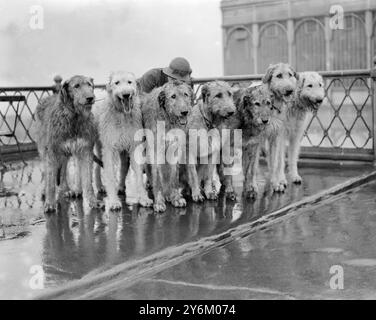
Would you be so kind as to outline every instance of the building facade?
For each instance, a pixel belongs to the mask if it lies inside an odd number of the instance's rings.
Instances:
[[[288,62],[295,67],[297,71],[311,70],[316,71],[352,69],[366,69],[372,67],[373,57],[376,53],[376,0],[233,0],[222,0],[221,4],[222,16],[224,63],[224,75],[251,74],[263,73],[269,64],[279,62]],[[343,29],[334,29],[333,24],[340,15],[343,8]],[[331,13],[332,9],[335,14]]]

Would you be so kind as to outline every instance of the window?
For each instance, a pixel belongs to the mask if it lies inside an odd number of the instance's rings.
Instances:
[[[308,21],[304,23],[305,29],[305,33],[309,34],[312,33],[316,33],[318,30],[318,23],[317,25],[316,21]]]
[[[278,35],[278,29],[276,25],[272,25],[268,26],[265,30],[265,36],[268,37],[277,37]]]
[[[246,30],[242,29],[236,29],[234,32],[234,38],[237,40],[243,40],[247,39],[248,35]]]

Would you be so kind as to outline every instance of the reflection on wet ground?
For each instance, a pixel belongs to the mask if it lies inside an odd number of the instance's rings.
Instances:
[[[353,193],[347,194],[334,202],[323,204],[313,209],[306,209],[292,218],[224,246],[211,250],[208,254],[200,255],[163,271],[148,279],[143,280],[128,288],[104,297],[114,299],[287,299],[376,299],[376,203],[375,199],[376,189],[376,181]],[[343,290],[335,290],[330,287],[331,277],[339,274],[333,266],[343,267]],[[334,284],[339,282],[332,280]]]
[[[101,210],[84,208],[81,199],[72,200],[62,199],[58,213],[44,216],[40,196],[41,179],[40,162],[30,161],[26,168],[14,170],[1,174],[0,216],[0,298],[29,298],[36,294],[35,290],[31,290],[29,283],[31,277],[30,268],[35,265],[42,266],[45,274],[45,287],[52,287],[97,271],[98,267],[102,270],[122,262],[134,260],[149,255],[167,247],[171,247],[225,231],[229,228],[252,220],[302,198],[328,188],[371,169],[322,169],[304,168],[301,172],[305,181],[303,186],[291,186],[285,194],[272,196],[267,194],[253,202],[240,200],[235,203],[222,198],[202,204],[189,203],[185,209],[176,209],[169,207],[164,214],[154,214],[152,210],[128,205],[123,202],[123,210],[118,213],[112,213]],[[241,179],[236,179],[236,190],[240,196],[241,186]],[[264,182],[264,178],[260,175],[259,182]],[[198,271],[193,268],[190,273]]]

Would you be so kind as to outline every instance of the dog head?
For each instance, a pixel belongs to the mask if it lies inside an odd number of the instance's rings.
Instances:
[[[262,80],[266,84],[268,85],[270,90],[274,93],[277,98],[281,98],[284,100],[290,100],[293,95],[292,94],[295,90],[297,85],[298,75],[292,67],[288,64],[282,63],[277,63],[279,64],[270,65],[267,70]]]
[[[212,119],[221,118],[227,118],[233,115],[236,110],[235,105],[233,99],[233,91],[230,85],[223,81],[215,81],[204,84],[201,89],[201,93],[203,104],[205,107],[206,111]]]
[[[193,93],[191,87],[187,84],[181,81],[176,80],[166,83],[160,90],[158,96],[158,102],[160,107],[167,113],[172,124],[180,126],[184,126],[187,124],[188,116],[192,108],[192,97]]]
[[[305,107],[309,110],[313,111],[317,110],[322,103],[324,98],[325,94],[323,79],[317,72],[304,72],[299,74],[299,80],[297,85],[296,94],[296,98],[302,103],[298,103],[298,106]]]
[[[134,102],[134,98],[137,94],[137,87],[136,78],[134,74],[129,72],[121,71],[117,71],[111,73],[108,84],[106,85],[106,89],[112,100],[114,107],[120,111],[127,113],[131,111],[133,107]]]
[[[92,78],[87,77],[79,75],[76,75],[65,81],[60,91],[60,98],[63,104],[75,107],[84,111],[90,111],[92,106],[95,101],[94,88],[94,83]]]
[[[246,126],[252,126],[257,127],[262,129],[269,125],[274,111],[274,96],[266,86],[260,85],[261,86],[247,88],[237,92],[235,97],[236,105],[239,115]]]

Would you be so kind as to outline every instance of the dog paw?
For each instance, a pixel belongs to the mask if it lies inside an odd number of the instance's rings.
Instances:
[[[297,175],[293,175],[291,178],[291,181],[295,184],[300,184],[302,183],[302,179],[300,175],[296,174]]]
[[[108,207],[110,211],[120,211],[122,207],[121,201],[118,199],[113,199],[111,200],[107,200],[106,207],[107,205],[107,209]]]
[[[125,196],[126,195],[126,191],[125,188],[119,188],[118,193],[119,196]]]
[[[159,201],[154,203],[153,208],[155,212],[164,212],[166,209],[166,205],[164,201]]]
[[[72,190],[68,190],[64,192],[64,197],[69,198],[80,198],[82,195],[82,193],[77,191]]]
[[[227,199],[231,201],[236,201],[237,197],[235,192],[233,191],[226,191],[225,193],[226,199]]]
[[[44,212],[47,213],[51,213],[56,211],[55,205],[53,204],[45,203],[44,208]]]
[[[205,193],[206,198],[209,200],[217,200],[218,198],[218,193],[214,190],[213,190],[210,192]]]
[[[99,187],[97,193],[101,195],[105,195],[106,193],[105,187],[104,186],[100,186],[102,187]]]
[[[86,199],[85,200],[87,204],[90,208],[103,208],[104,206],[104,205],[103,201],[101,201],[97,199],[95,198],[97,197],[91,196]]]
[[[288,183],[287,182],[286,178],[281,178],[279,182],[279,184],[284,186],[286,188]]]
[[[201,193],[201,191],[199,190],[195,192],[192,192],[192,200],[195,202],[203,202],[205,198],[204,197]]]
[[[187,205],[186,200],[182,197],[174,199],[171,202],[171,204],[175,207],[185,207]]]
[[[143,196],[142,198],[141,196],[138,202],[142,207],[151,207],[153,204],[153,200],[152,200],[148,197],[147,196]]]
[[[259,192],[257,185],[252,185],[246,190],[245,194],[246,198],[251,199],[256,199]]]
[[[278,193],[286,191],[285,190],[285,186],[283,184],[277,183],[273,185],[272,188],[274,192],[278,192]]]

